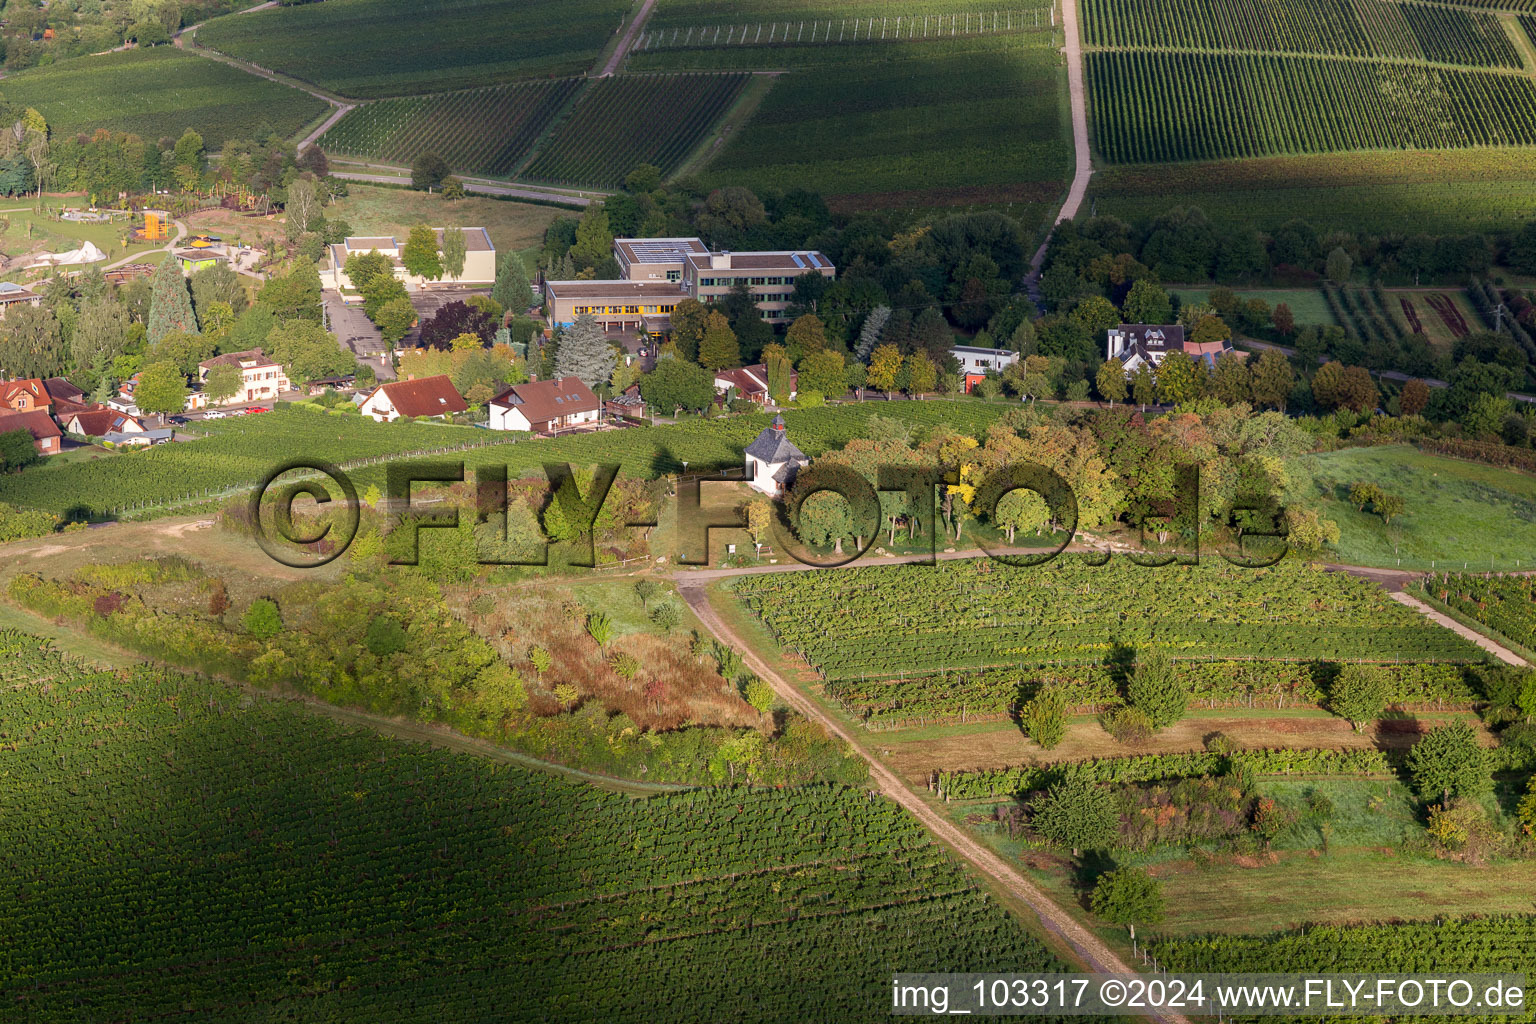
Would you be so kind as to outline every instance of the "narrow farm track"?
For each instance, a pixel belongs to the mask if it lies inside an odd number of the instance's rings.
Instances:
[[[332,127],[343,117],[355,108],[356,104],[343,104],[336,107],[327,118],[297,145],[297,151],[301,153],[316,142],[322,135]]]
[[[1437,611],[1422,601],[1402,591],[1396,591],[1388,595],[1394,600],[1420,613],[1437,624],[1454,632],[1495,656],[1505,663],[1517,667],[1530,667],[1526,661],[1493,640]]]
[[[594,202],[592,198],[536,189],[531,187],[511,185],[495,185],[460,179],[466,192],[529,199],[550,203],[584,208]],[[386,184],[410,185],[411,181],[409,174],[376,174],[344,171],[332,169],[332,176],[349,180]]]
[[[618,70],[643,26],[648,19],[657,0],[644,0],[642,6],[613,53],[605,64],[598,77],[610,77]]]
[[[1064,51],[1067,61],[1069,96],[1074,147],[1074,174],[1067,197],[1052,225],[1076,218],[1083,203],[1092,171],[1092,158],[1088,131],[1083,53],[1076,0],[1062,0],[1062,16],[1064,35]],[[1031,283],[1037,281],[1050,239],[1048,234],[1031,260]]]
[[[743,652],[745,663],[771,686],[789,706],[856,750],[869,765],[870,775],[878,790],[908,811],[936,837],[1017,898],[1029,905],[1045,927],[1069,945],[1089,971],[1130,975],[1135,971],[1003,858],[963,832],[924,801],[870,753],[849,731],[770,667],[715,612],[705,588],[698,582],[681,582],[677,590],[702,623],[721,642]],[[1191,1024],[1184,1016],[1168,1014],[1159,1018],[1172,1024]]]

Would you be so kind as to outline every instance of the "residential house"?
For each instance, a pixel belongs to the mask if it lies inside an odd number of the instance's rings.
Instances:
[[[733,389],[737,396],[759,405],[768,405],[771,401],[765,364],[760,363],[736,369],[716,371],[714,381],[716,391],[728,395]],[[791,370],[787,400],[793,400],[797,394],[798,375]]]
[[[24,411],[0,412],[0,433],[7,433],[24,429],[31,435],[35,450],[40,454],[45,456],[58,453],[61,449],[62,432],[45,409],[31,409]]]
[[[146,432],[142,422],[133,415],[102,405],[94,405],[77,408],[55,417],[66,433],[88,437],[102,437],[113,434],[141,434]]]
[[[199,383],[205,383],[209,372],[214,366],[229,365],[238,367],[242,374],[242,387],[232,396],[221,404],[246,404],[257,401],[275,399],[280,393],[290,389],[290,383],[282,366],[266,356],[260,348],[245,351],[223,354],[199,363]]]
[[[638,385],[632,385],[615,397],[604,402],[604,411],[615,417],[632,420],[643,420],[646,416],[646,404],[640,394]]]
[[[1212,366],[1221,354],[1234,351],[1231,341],[1196,343],[1188,339],[1183,325],[1122,324],[1108,332],[1106,359],[1120,358],[1128,375],[1144,364],[1158,365],[1172,351],[1183,351],[1192,358],[1203,361]]]
[[[594,425],[598,422],[601,406],[597,396],[576,376],[567,376],[562,378],[531,382],[511,386],[490,401],[488,427],[497,430],[527,431],[542,434],[554,434],[565,429]]]
[[[422,378],[390,382],[376,387],[359,406],[359,411],[379,422],[390,422],[403,418],[443,418],[467,411],[468,406],[446,374]]]
[[[44,380],[39,378],[24,378],[22,379],[0,382],[0,406],[7,410],[21,412],[37,409],[48,410],[54,401]]]
[[[1003,370],[1019,361],[1021,355],[1014,350],[969,346],[955,346],[950,351],[951,356],[959,363],[966,393],[970,393],[975,385],[990,373],[1000,374]]]
[[[779,497],[792,485],[800,469],[808,464],[809,458],[787,438],[785,421],[781,415],[776,415],[773,421],[744,450],[744,467],[749,486],[772,497]]]
[[[19,305],[38,306],[42,301],[41,296],[16,283],[10,282],[0,282],[0,319],[3,319],[8,309],[13,306]]]
[[[50,377],[43,380],[44,388],[55,402],[63,402],[84,403],[84,393],[65,378],[61,377]]]

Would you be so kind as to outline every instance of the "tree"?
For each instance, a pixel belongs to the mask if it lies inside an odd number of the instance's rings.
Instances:
[[[1212,389],[1216,398],[1225,404],[1232,405],[1250,402],[1252,398],[1252,375],[1245,360],[1234,353],[1224,352],[1216,359],[1211,381]]]
[[[495,334],[495,326],[482,311],[461,301],[454,301],[446,304],[422,324],[420,334],[420,343],[425,347],[447,350],[451,348],[453,339],[463,334],[472,334],[479,338],[482,346],[490,346]]]
[[[147,338],[152,344],[171,331],[194,333],[198,330],[186,281],[177,260],[168,258],[155,271],[151,281],[151,302],[147,328]]]
[[[1279,351],[1271,349],[1263,352],[1255,362],[1251,373],[1250,390],[1255,406],[1275,408],[1283,411],[1294,382],[1294,374],[1289,362]]]
[[[1475,438],[1497,436],[1506,418],[1513,410],[1512,402],[1505,395],[1497,395],[1484,392],[1474,397],[1468,410],[1462,418],[1462,424],[1468,434]]]
[[[823,321],[813,313],[806,313],[796,318],[786,332],[784,345],[792,361],[803,369],[803,360],[815,353],[825,350],[828,345]],[[818,390],[807,386],[804,390]]]
[[[379,328],[382,338],[391,346],[399,342],[417,321],[416,310],[408,298],[400,297],[384,304],[373,318],[375,325]]]
[[[1104,849],[1115,845],[1119,830],[1119,815],[1116,801],[1110,792],[1080,773],[1073,773],[1052,787],[1036,807],[1031,823],[1035,831],[1048,842],[1061,847],[1070,848],[1074,857],[1084,849]]]
[[[455,201],[465,198],[466,192],[462,181],[456,177],[449,176],[443,179],[441,186],[441,194],[444,200]]]
[[[809,544],[821,547],[831,545],[835,553],[842,553],[843,538],[852,537],[857,528],[856,521],[847,499],[836,493],[822,491],[811,495],[799,503],[796,531],[800,538]]]
[[[164,360],[174,362],[183,376],[194,377],[199,373],[199,363],[214,355],[214,345],[211,339],[195,333],[172,332],[148,347],[144,355],[144,363],[152,363]]]
[[[611,257],[613,250],[613,237],[607,212],[598,204],[591,204],[586,209],[577,225],[575,241],[569,253],[579,270],[586,270],[595,267]]]
[[[774,343],[766,346],[761,354],[765,369],[766,381],[770,400],[778,406],[787,403],[790,398],[793,367],[786,350],[780,345]]]
[[[1390,686],[1382,670],[1375,666],[1348,664],[1341,669],[1329,689],[1328,708],[1335,714],[1349,721],[1357,733],[1362,733],[1368,723],[1380,718],[1390,699]]]
[[[228,306],[231,313],[238,313],[244,310],[248,301],[246,291],[239,274],[226,263],[221,262],[194,272],[190,280],[190,293],[199,323],[207,330],[206,315],[211,307],[221,304]]]
[[[516,252],[506,251],[499,256],[495,283],[490,295],[506,309],[522,314],[533,305],[534,295],[520,256]]]
[[[1288,304],[1284,302],[1276,303],[1272,315],[1272,322],[1277,332],[1283,336],[1290,336],[1295,331],[1295,321],[1293,312]]]
[[[668,414],[678,407],[699,412],[711,403],[715,395],[713,374],[694,363],[678,359],[662,359],[657,362],[654,369],[640,378],[639,384],[642,397],[652,409]]]
[[[384,279],[394,281],[392,264],[389,259],[375,249],[365,253],[357,252],[349,255],[343,267],[343,272],[353,286],[360,291],[366,292],[370,285],[376,281]]]
[[[586,631],[598,645],[600,649],[606,649],[607,644],[612,640],[615,631],[612,622],[606,614],[600,611],[589,612],[586,623]]]
[[[319,323],[322,318],[322,303],[321,285],[316,264],[301,260],[294,262],[286,274],[270,277],[258,293],[258,303],[266,307],[277,319],[304,319]]]
[[[1198,398],[1202,389],[1202,376],[1194,359],[1184,352],[1176,350],[1167,354],[1156,369],[1157,392],[1160,401],[1165,404],[1177,404]]]
[[[1176,675],[1172,662],[1164,652],[1156,648],[1138,653],[1137,664],[1127,683],[1127,700],[1130,706],[1144,713],[1155,729],[1161,729],[1178,721],[1184,715],[1188,701],[1188,690]]]
[[[1129,391],[1123,361],[1117,357],[1108,360],[1101,364],[1095,375],[1095,386],[1102,397],[1110,401],[1112,408],[1116,401],[1123,401]]]
[[[1058,745],[1065,736],[1066,720],[1066,700],[1061,690],[1054,686],[1045,686],[1021,709],[1020,718],[1025,733],[1044,749],[1049,750]]]
[[[203,392],[211,403],[219,404],[239,393],[243,385],[243,373],[239,367],[228,364],[220,363],[210,368],[203,382]]]
[[[1422,413],[1428,404],[1430,396],[1430,390],[1427,384],[1422,380],[1415,378],[1404,383],[1399,399],[1399,408],[1402,415],[1407,416],[1416,416]]]
[[[268,640],[282,632],[284,627],[279,610],[275,602],[265,597],[254,600],[242,617],[242,625],[247,632],[261,640]]]
[[[71,360],[77,371],[90,377],[93,382],[108,372],[113,361],[126,352],[129,319],[126,309],[119,303],[107,297],[83,303],[70,344]]]
[[[180,413],[184,410],[189,391],[185,376],[176,364],[166,359],[148,364],[140,373],[134,394],[135,404],[146,413],[165,415]]]
[[[10,307],[0,325],[0,369],[12,379],[52,376],[62,372],[65,353],[59,321],[46,306],[35,307],[20,304]]]
[[[1032,490],[1017,487],[998,498],[993,518],[994,525],[1005,530],[1010,543],[1014,542],[1016,531],[1034,529],[1038,536],[1051,521],[1052,517],[1048,504],[1040,494]]]
[[[1150,362],[1141,362],[1131,377],[1131,392],[1133,401],[1145,410],[1146,405],[1156,403],[1158,388],[1156,373]]]
[[[898,375],[902,369],[903,357],[895,345],[883,344],[875,348],[872,354],[867,379],[868,386],[889,395],[895,387]]]
[[[467,257],[467,243],[464,230],[456,228],[446,228],[443,232],[441,262],[444,274],[449,279],[457,281],[463,274]]]
[[[907,382],[907,390],[909,394],[917,395],[931,393],[937,387],[938,377],[937,367],[925,351],[916,351],[906,358]]]
[[[724,315],[717,311],[709,313],[705,332],[700,343],[698,360],[701,365],[708,369],[715,370],[736,367],[740,362],[740,352],[736,337]]]
[[[1138,924],[1149,925],[1158,923],[1164,913],[1165,901],[1160,885],[1145,870],[1134,867],[1126,867],[1106,872],[1099,877],[1092,892],[1090,902],[1094,914],[1109,923],[1128,925],[1131,939],[1135,939],[1135,929]]]
[[[752,540],[756,551],[760,552],[764,537],[766,537],[771,526],[773,515],[773,509],[768,499],[764,497],[752,498],[744,507],[747,531]]]
[[[713,190],[707,195],[695,219],[695,225],[701,234],[717,248],[733,246],[741,234],[767,221],[767,212],[761,200],[749,189],[737,185]]]
[[[680,358],[697,363],[702,340],[709,325],[710,310],[695,299],[685,298],[676,303],[671,317],[672,329],[671,337]]]
[[[828,398],[840,397],[847,389],[843,353],[824,349],[811,352],[802,362],[799,373],[799,393],[816,392]]]
[[[305,320],[290,320],[279,324],[268,336],[266,350],[268,356],[283,365],[290,380],[301,386],[312,380],[345,374],[353,371],[357,362],[351,352],[340,345],[335,336],[319,325]]]
[[[444,159],[435,152],[428,151],[419,154],[413,162],[411,176],[412,188],[425,191],[438,187],[452,171]]]
[[[1173,322],[1173,313],[1168,293],[1161,287],[1145,277],[1133,282],[1124,302],[1123,311],[1125,322],[1137,324],[1167,324]]]
[[[1231,339],[1231,329],[1220,316],[1212,314],[1201,317],[1196,323],[1191,335],[1191,341],[1198,344],[1224,343]]]
[[[40,461],[43,457],[37,452],[31,432],[24,428],[0,432],[0,470],[8,472],[22,469]],[[18,539],[8,534],[12,531],[0,529],[0,537],[5,540]],[[0,513],[9,514],[14,511],[10,505],[0,505]],[[36,536],[31,532],[24,532],[19,536]]]
[[[436,233],[426,224],[417,224],[410,229],[406,242],[402,247],[400,259],[407,272],[414,276],[429,280],[439,280],[443,275],[443,265],[439,255]]]
[[[1284,515],[1287,545],[1299,552],[1312,552],[1320,550],[1326,545],[1335,545],[1339,542],[1340,532],[1336,522],[1322,518],[1315,509],[1306,508],[1298,504],[1286,506]]]
[[[1453,796],[1476,797],[1487,792],[1492,786],[1491,771],[1487,756],[1470,725],[1462,720],[1429,731],[1408,751],[1407,764],[1414,789],[1423,800],[1432,799],[1438,794],[1443,804]]]
[[[1328,255],[1325,265],[1325,272],[1329,280],[1336,285],[1344,285],[1349,282],[1353,267],[1353,261],[1346,251],[1341,247],[1335,247]]]
[[[562,333],[556,357],[556,373],[557,377],[574,376],[579,378],[590,388],[609,381],[617,361],[617,353],[592,314],[581,314],[571,326]]]
[[[1071,319],[1080,325],[1094,338],[1096,343],[1103,334],[1121,322],[1121,313],[1109,300],[1101,296],[1090,296],[1080,301],[1073,309],[1070,315]]]
[[[855,351],[856,358],[862,362],[867,362],[880,339],[881,334],[892,315],[891,307],[880,304],[870,311],[861,328],[859,342]]]
[[[313,179],[301,176],[288,186],[285,206],[287,239],[291,242],[308,232],[316,231],[323,218],[323,200],[317,184]]]
[[[365,633],[364,644],[368,651],[378,657],[383,658],[406,651],[409,647],[409,635],[396,617],[380,614],[372,618]]]
[[[1392,520],[1406,512],[1406,500],[1399,495],[1384,493],[1374,503],[1376,513],[1382,518],[1384,525],[1389,525]]]

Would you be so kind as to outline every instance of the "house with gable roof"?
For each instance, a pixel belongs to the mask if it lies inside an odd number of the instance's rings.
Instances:
[[[793,483],[800,469],[809,464],[809,458],[787,438],[786,426],[782,415],[776,415],[772,422],[744,450],[744,469],[749,486],[772,497],[780,497]]]

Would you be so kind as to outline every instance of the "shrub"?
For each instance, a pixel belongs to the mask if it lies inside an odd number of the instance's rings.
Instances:
[[[1351,664],[1343,667],[1330,688],[1328,706],[1333,713],[1351,722],[1355,732],[1363,732],[1366,725],[1381,716],[1390,699],[1390,688],[1384,673],[1374,666]]]
[[[1064,737],[1066,724],[1066,700],[1060,688],[1048,686],[1039,691],[1035,697],[1024,706],[1021,713],[1021,720],[1025,733],[1044,749],[1049,750],[1058,745]]]
[[[1473,797],[1486,793],[1491,786],[1491,772],[1487,754],[1478,743],[1477,736],[1466,722],[1458,721],[1431,731],[1421,738],[1408,753],[1407,764],[1415,791],[1426,800],[1439,795],[1443,804],[1453,796]]]
[[[375,616],[369,624],[365,637],[365,645],[370,652],[381,658],[402,652],[409,646],[409,639],[402,625],[393,617],[381,614]]]
[[[767,713],[773,706],[776,696],[770,684],[754,675],[747,683],[744,689],[744,695],[747,702],[760,713]]]
[[[1070,848],[1076,857],[1082,849],[1104,849],[1114,845],[1118,836],[1119,814],[1114,797],[1107,789],[1094,783],[1084,776],[1074,774],[1052,787],[1038,804],[1031,825],[1043,839],[1055,845]]]
[[[1154,730],[1173,724],[1183,717],[1188,704],[1188,691],[1173,671],[1172,662],[1164,652],[1154,649],[1142,655],[1139,651],[1137,664],[1127,685],[1127,699],[1131,707],[1142,712]]]
[[[246,632],[259,639],[267,640],[282,632],[283,626],[279,610],[275,602],[268,598],[258,598],[249,607],[242,618],[242,624]]]
[[[1119,742],[1128,744],[1144,742],[1151,738],[1154,731],[1151,721],[1146,714],[1135,708],[1122,708],[1107,712],[1102,716],[1101,722],[1106,731]]]

